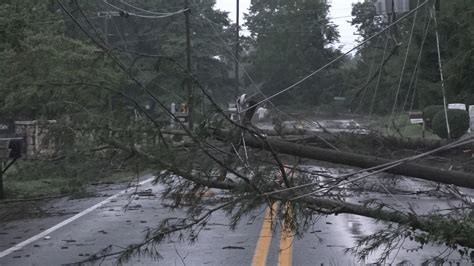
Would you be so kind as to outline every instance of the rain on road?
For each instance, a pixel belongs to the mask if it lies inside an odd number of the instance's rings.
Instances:
[[[248,216],[244,217],[235,230],[229,230],[227,217],[221,212],[215,213],[200,234],[197,242],[193,244],[178,241],[174,238],[168,239],[158,247],[161,256],[158,260],[145,256],[131,258],[125,265],[364,265],[374,262],[378,253],[361,261],[349,253],[344,253],[345,249],[354,246],[355,241],[362,236],[373,232],[382,225],[371,219],[354,215],[321,216],[311,230],[302,237],[297,237],[278,226],[271,227],[272,215],[268,206],[262,206],[259,210]],[[151,184],[148,179],[138,189],[142,196],[134,195],[135,187],[124,191],[113,190],[114,195],[101,202],[96,199],[69,206],[69,208],[82,208],[79,213],[62,216],[11,222],[0,224],[0,265],[60,265],[80,262],[102,249],[112,245],[109,252],[116,252],[130,244],[138,243],[142,240],[147,229],[157,226],[163,218],[184,217],[184,210],[171,210],[166,206],[167,202],[159,198],[160,186]],[[406,252],[416,246],[408,241],[391,259],[393,263],[411,262],[417,265],[440,254],[445,248],[428,246],[421,251]],[[436,198],[423,198],[416,201],[415,207],[421,209],[429,204],[448,205],[444,202],[436,202]],[[408,196],[398,196],[394,199],[387,197],[385,200],[395,200],[401,203],[414,200]],[[102,266],[116,263],[116,256],[104,258]],[[466,263],[451,255],[454,265],[462,265]],[[364,194],[350,199],[355,201]],[[275,204],[274,208],[286,208]],[[62,207],[68,208],[63,201]]]

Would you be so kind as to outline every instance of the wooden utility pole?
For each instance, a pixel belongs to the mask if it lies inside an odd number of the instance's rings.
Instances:
[[[442,60],[441,58],[440,41],[438,29],[438,26],[436,10],[436,0],[434,4],[433,2],[432,13],[432,17],[434,21],[435,32],[437,49],[438,63],[441,85],[443,100],[445,119],[447,131],[447,135],[448,139],[451,139],[451,135],[450,137],[451,132],[450,127],[448,113],[448,105],[446,95],[445,81],[444,78]]]
[[[239,82],[239,59],[240,39],[240,24],[239,19],[240,15],[239,6],[239,0],[236,0],[236,29],[235,36],[236,40],[235,49],[235,99],[236,98],[240,95]]]
[[[192,78],[188,75],[191,75],[192,71],[191,60],[191,37],[190,26],[189,13],[190,13],[188,0],[185,0],[184,5],[184,7],[186,11],[184,12],[185,16],[186,34],[186,50],[187,62],[186,67],[187,65],[188,76],[186,81],[188,93],[188,121],[189,129],[193,131],[193,89]]]
[[[0,199],[4,199],[5,197],[3,183],[3,162],[0,162]]]
[[[9,159],[11,151],[10,146],[9,148],[10,140],[8,139],[0,139],[0,199],[4,199],[5,197],[3,182],[4,162],[5,162]]]
[[[112,17],[114,16],[114,12],[108,11],[102,11],[104,12],[99,12],[99,17],[103,17],[104,18],[103,25],[103,30],[104,40],[103,40],[106,47],[106,49],[110,49],[109,36],[109,29],[108,20],[113,18]],[[106,105],[108,105],[109,110],[111,114],[113,110],[112,98],[112,94],[109,94]],[[109,121],[107,126],[111,127],[111,122]]]
[[[104,18],[104,37],[105,45],[107,46],[109,45],[108,34],[108,19],[110,15],[107,13],[105,13]]]

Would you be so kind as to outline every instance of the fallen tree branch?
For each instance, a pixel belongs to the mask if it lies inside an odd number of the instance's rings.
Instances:
[[[466,227],[470,225],[473,231],[472,225],[467,220],[464,224],[461,220],[460,224],[453,224],[452,220],[445,218],[434,219],[433,215],[417,216],[411,213],[405,213],[385,210],[382,208],[372,208],[346,202],[341,202],[333,200],[320,198],[304,198],[297,201],[303,202],[307,207],[321,214],[321,208],[332,210],[325,214],[335,214],[335,215],[344,213],[349,214],[353,214],[399,224],[405,225],[412,228],[413,230],[418,229],[429,233],[435,236],[441,237],[444,241],[450,244],[458,244],[465,247],[474,248],[474,238],[470,235],[466,235]],[[458,230],[456,235],[451,235],[453,231],[456,232],[456,227],[462,228],[465,230]]]
[[[245,140],[248,146],[259,149],[267,150],[268,151],[272,149],[278,152],[299,157],[352,166],[363,168],[369,168],[384,165],[394,164],[395,161],[388,159],[332,150],[309,146],[296,144],[278,140],[267,140],[268,145],[249,135],[245,135]],[[404,175],[425,180],[447,184],[451,184],[467,188],[474,188],[474,175],[463,172],[446,170],[403,161],[403,164],[391,167],[384,172],[400,175]],[[213,133],[221,138],[225,138],[226,132],[217,130]],[[437,149],[442,151],[442,148]]]
[[[243,185],[239,183],[233,183],[226,181],[221,181],[208,179],[183,171],[169,163],[168,163],[157,157],[147,153],[141,150],[136,146],[128,146],[121,143],[111,139],[103,140],[118,149],[127,151],[143,158],[151,162],[157,163],[161,167],[176,175],[198,184],[211,188],[215,188],[219,189],[228,190],[234,189],[239,186],[241,187]]]

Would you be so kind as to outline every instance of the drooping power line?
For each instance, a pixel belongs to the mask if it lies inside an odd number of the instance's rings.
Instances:
[[[344,53],[334,59],[293,84],[286,88],[281,90],[278,92],[262,100],[251,106],[240,111],[240,113],[246,112],[248,110],[275,97],[292,89],[296,87],[315,75],[335,63],[344,58],[355,50],[359,48],[367,43],[390,29],[416,12],[431,1],[427,0],[409,12],[377,33],[373,35],[351,49]]]

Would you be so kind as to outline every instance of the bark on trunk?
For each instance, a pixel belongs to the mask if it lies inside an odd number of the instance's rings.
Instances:
[[[268,140],[268,144],[272,146],[273,150],[282,153],[305,158],[358,167],[363,168],[368,168],[384,164],[394,162],[392,160],[369,156],[351,153],[332,150],[302,145],[287,142],[278,140]],[[453,171],[421,165],[413,163],[405,163],[385,171],[393,174],[410,176],[416,178],[447,184],[451,184],[463,187],[474,189],[474,175],[465,172]],[[246,136],[245,139],[247,145],[254,148],[270,150],[270,147],[252,136]]]
[[[303,141],[307,140],[316,145],[322,147],[326,147],[327,145],[319,139],[316,135],[321,137],[333,144],[337,144],[339,142],[348,140],[366,142],[374,142],[374,139],[381,144],[385,145],[389,148],[394,147],[399,149],[404,148],[409,149],[424,150],[433,149],[448,144],[453,141],[441,140],[413,139],[403,138],[370,134],[362,134],[347,132],[337,132],[329,134],[301,129],[283,128],[280,133],[279,133],[272,129],[259,129],[266,135],[272,137],[280,137],[285,141],[289,140],[294,141],[302,140]],[[468,144],[462,147],[464,149],[474,149],[474,144]]]
[[[462,230],[466,230],[464,225],[453,224],[449,219],[445,219],[433,220],[431,216],[416,216],[409,213],[396,212],[379,208],[372,208],[346,202],[339,202],[334,200],[322,198],[301,199],[302,203],[303,201],[310,208],[318,212],[319,209],[324,208],[328,210],[330,214],[335,214],[344,213],[353,214],[399,224],[407,225],[414,229],[418,229],[438,236],[444,241],[458,244],[465,247],[474,248],[474,241],[472,237],[465,235]],[[459,231],[446,228],[448,224],[458,227]],[[460,232],[452,236],[452,231]]]

